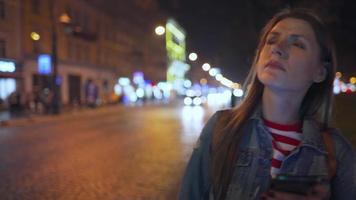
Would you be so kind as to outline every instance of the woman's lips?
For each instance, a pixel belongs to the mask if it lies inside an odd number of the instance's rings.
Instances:
[[[270,61],[265,65],[265,68],[277,69],[279,70],[286,71],[286,70],[280,62],[276,61],[272,61],[274,60]]]

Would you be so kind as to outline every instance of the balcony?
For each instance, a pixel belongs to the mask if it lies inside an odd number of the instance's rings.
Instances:
[[[65,13],[63,13],[60,17],[59,19],[60,23],[64,26],[64,30],[65,34],[90,42],[96,42],[97,40],[97,33],[91,32],[88,30],[87,30],[78,24],[72,22],[71,18]]]

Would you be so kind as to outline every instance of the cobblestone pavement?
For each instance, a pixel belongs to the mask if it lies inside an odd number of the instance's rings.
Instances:
[[[0,200],[7,200],[75,200],[92,200],[96,199],[111,200],[128,200],[175,199],[179,186],[182,174],[195,142],[206,119],[211,113],[201,108],[169,106],[133,107],[114,106],[57,117],[52,117],[48,120],[29,121],[16,126],[0,127]]]

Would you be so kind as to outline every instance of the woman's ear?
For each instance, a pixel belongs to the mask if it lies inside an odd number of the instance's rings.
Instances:
[[[323,66],[321,66],[318,70],[318,71],[315,75],[313,80],[314,80],[315,83],[319,83],[325,80],[325,79],[327,75],[327,68],[326,68],[329,63],[324,63]]]

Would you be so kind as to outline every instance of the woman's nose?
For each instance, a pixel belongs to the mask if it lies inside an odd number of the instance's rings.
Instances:
[[[277,56],[283,59],[287,59],[288,57],[288,51],[286,45],[282,43],[275,43],[277,44],[273,45],[272,50],[272,54]]]

